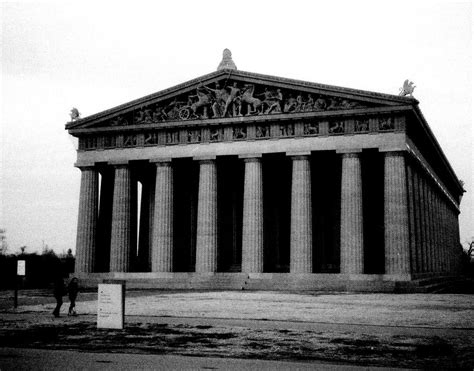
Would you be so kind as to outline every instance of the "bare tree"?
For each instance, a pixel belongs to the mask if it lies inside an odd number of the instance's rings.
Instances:
[[[0,255],[5,255],[7,254],[8,246],[6,234],[6,229],[2,228],[0,228]]]

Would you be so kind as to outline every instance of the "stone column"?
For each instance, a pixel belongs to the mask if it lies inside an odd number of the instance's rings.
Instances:
[[[420,206],[421,210],[421,223],[423,234],[423,245],[422,243],[423,250],[422,257],[423,269],[424,274],[429,271],[428,265],[429,245],[429,235],[427,227],[427,216],[426,197],[426,193],[425,180],[424,175],[420,175],[420,186],[421,202]]]
[[[446,202],[444,199],[442,203],[441,213],[443,237],[442,242],[442,262],[443,272],[447,272],[448,270],[448,232],[447,228],[446,207]]]
[[[410,274],[409,246],[409,234],[408,221],[409,217],[408,210],[407,185],[404,152],[385,152],[384,177],[384,217],[385,239],[385,274]]]
[[[90,273],[95,271],[96,249],[96,234],[98,211],[98,173],[96,169],[92,167],[80,167],[81,173],[81,182],[77,231],[76,246],[76,252],[75,273]]]
[[[173,272],[173,172],[171,160],[156,162],[156,173],[153,227],[152,254],[152,272]]]
[[[417,245],[416,224],[416,220],[415,209],[416,205],[415,200],[414,183],[413,170],[411,165],[407,163],[407,179],[409,210],[409,221],[410,243],[410,250],[411,272],[413,273],[418,272],[417,263],[417,251],[416,247]]]
[[[115,166],[115,174],[113,202],[112,221],[111,243],[110,272],[128,272],[131,268],[131,260],[132,248],[131,244],[132,232],[132,217],[131,212],[132,208],[131,175],[128,165],[120,164]]]
[[[417,241],[416,245],[417,269],[417,273],[423,272],[423,243],[424,243],[423,239],[422,218],[422,213],[420,204],[421,200],[420,187],[420,180],[418,170],[414,168],[413,174],[414,172],[414,193],[415,195],[414,199],[415,203],[416,235],[416,241]]]
[[[311,195],[310,153],[305,154],[292,155],[292,177],[291,200],[291,214],[290,237],[290,273],[312,273],[313,269],[312,234],[312,218]]]
[[[435,247],[436,243],[435,236],[434,222],[433,199],[433,193],[431,184],[429,184],[433,181],[430,178],[430,183],[428,183],[428,200],[429,222],[429,226],[430,240],[431,242],[429,254],[430,258],[430,272],[434,272],[435,270],[434,264],[435,262]]]
[[[449,272],[453,274],[454,268],[454,258],[455,254],[454,252],[455,246],[454,225],[454,213],[452,209],[453,205],[449,205],[448,212],[448,225],[449,247]]]
[[[264,260],[263,249],[263,195],[262,164],[261,159],[255,155],[252,156],[240,156],[244,158],[245,166],[244,191],[243,212],[242,247],[242,272],[249,273],[262,273]]]
[[[433,272],[438,272],[438,268],[437,265],[438,261],[437,256],[437,250],[439,245],[437,231],[438,233],[437,222],[437,217],[436,196],[436,188],[435,184],[432,188],[431,197],[432,204],[433,220],[432,219],[433,227],[433,236],[434,234],[433,243]]]
[[[442,230],[440,214],[441,214],[440,200],[440,196],[439,189],[436,194],[436,214],[437,246],[437,252],[436,256],[437,262],[436,267],[437,265],[437,271],[440,272],[442,271],[442,258],[441,254],[442,250]]]
[[[344,274],[364,274],[364,257],[363,224],[362,181],[360,153],[343,153],[342,158],[341,199],[341,232],[340,236],[341,260],[341,265],[340,272]]]
[[[196,247],[196,272],[203,273],[215,272],[217,269],[217,174],[215,157],[212,159],[200,159],[199,187],[198,194],[198,209]]]

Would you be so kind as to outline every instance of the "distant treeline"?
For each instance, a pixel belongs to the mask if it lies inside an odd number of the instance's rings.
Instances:
[[[15,287],[15,281],[17,278],[17,260],[25,260],[26,274],[23,278],[18,278],[18,284],[23,288],[48,288],[53,281],[55,277],[60,276],[64,278],[69,276],[69,274],[74,272],[74,266],[75,258],[69,249],[67,254],[56,255],[53,250],[47,250],[41,254],[33,253],[23,253],[15,255],[11,254],[7,255],[0,255],[0,289],[11,289]]]

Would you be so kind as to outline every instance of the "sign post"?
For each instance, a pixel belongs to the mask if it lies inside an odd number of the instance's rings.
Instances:
[[[97,328],[122,329],[124,328],[125,289],[125,283],[117,280],[117,283],[104,283],[98,285],[98,305],[97,324]]]
[[[19,277],[24,277],[26,273],[26,261],[24,260],[18,260],[17,263],[17,272],[15,278],[15,282],[14,301],[14,308],[18,307],[18,286]]]

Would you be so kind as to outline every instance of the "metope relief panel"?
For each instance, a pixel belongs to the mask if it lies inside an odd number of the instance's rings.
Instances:
[[[243,126],[237,126],[232,128],[232,139],[235,140],[243,140],[247,139],[247,127]]]
[[[209,140],[212,142],[224,141],[224,128],[220,127],[216,128],[217,127],[212,127],[211,129],[210,127]]]
[[[270,125],[256,125],[255,129],[256,131],[256,138],[260,139],[269,138],[270,136]]]
[[[282,137],[293,137],[295,134],[295,127],[293,123],[291,124],[283,124],[279,125],[279,136]]]
[[[368,132],[369,130],[369,119],[357,119],[356,121],[355,119],[355,124],[354,131],[357,133],[361,133]]]
[[[202,136],[201,129],[188,129],[187,132],[187,142],[190,143],[198,143],[202,141]]]
[[[123,140],[123,147],[136,147],[138,144],[138,138],[137,134],[131,134],[127,135],[124,135]]]
[[[151,146],[158,145],[159,143],[159,137],[158,132],[149,132],[144,135],[144,145],[147,146]]]
[[[345,131],[345,125],[344,121],[331,121],[333,122],[329,122],[329,126],[328,130],[329,134],[343,134]]]
[[[395,128],[394,121],[392,117],[386,117],[384,118],[378,118],[378,130],[381,131],[385,131],[394,130]]]
[[[308,123],[304,123],[303,129],[304,128],[303,134],[308,136],[313,135],[318,135],[320,132],[319,127],[319,123],[317,122],[306,122]]]

